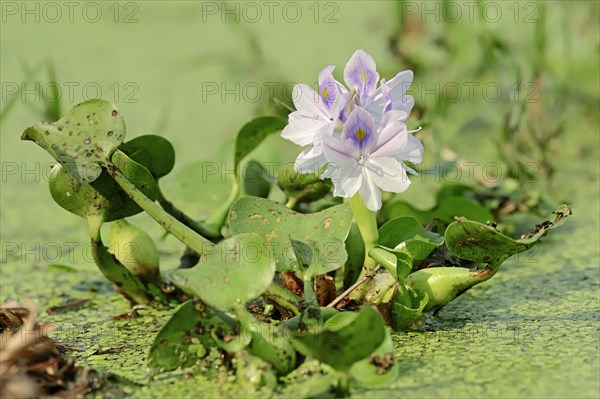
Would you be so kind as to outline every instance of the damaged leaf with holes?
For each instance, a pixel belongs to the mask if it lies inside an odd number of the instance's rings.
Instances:
[[[104,100],[90,100],[76,106],[64,117],[53,123],[39,123],[25,130],[21,139],[33,141],[48,152],[52,157],[67,169],[78,182],[83,183],[92,182],[98,178],[102,171],[102,166],[106,166],[109,162],[111,155],[122,142],[125,136],[125,124],[124,119],[114,105]]]

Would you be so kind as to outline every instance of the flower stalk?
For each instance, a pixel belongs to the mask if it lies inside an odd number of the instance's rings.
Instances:
[[[376,213],[368,209],[360,195],[357,193],[348,200],[353,213],[355,222],[357,224],[365,245],[365,257],[363,265],[357,281],[365,281],[365,283],[355,289],[349,296],[353,299],[358,301],[362,301],[369,291],[373,281],[366,281],[366,276],[372,276],[376,273],[377,263],[374,259],[369,256],[369,252],[378,244],[379,237],[376,220]]]
[[[157,222],[183,243],[200,255],[213,246],[212,242],[200,235],[192,229],[181,222],[171,215],[149,198],[141,191],[119,170],[114,167],[109,168],[109,172],[113,178],[119,185],[130,197],[136,203]]]

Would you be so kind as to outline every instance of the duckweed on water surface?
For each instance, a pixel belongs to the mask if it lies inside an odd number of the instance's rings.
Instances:
[[[40,311],[39,321],[55,325],[51,337],[69,358],[100,373],[103,384],[88,397],[374,397],[597,397],[600,390],[600,300],[598,91],[597,24],[590,23],[600,12],[597,5],[581,2],[564,9],[559,3],[501,4],[502,17],[494,23],[484,16],[490,2],[477,3],[479,20],[464,23],[420,17],[419,5],[402,2],[332,3],[336,25],[302,21],[281,31],[278,23],[223,23],[203,13],[207,4],[174,3],[170,9],[159,4],[133,3],[137,24],[56,23],[49,34],[47,21],[27,27],[9,15],[1,50],[21,57],[0,57],[8,82],[98,80],[104,101],[77,94],[51,102],[43,92],[37,102],[17,93],[2,105],[2,206],[0,300],[32,298]],[[313,82],[317,103],[280,91],[261,102],[235,101],[203,92],[209,82]],[[131,60],[129,46],[134,41],[153,41],[153,49]],[[474,93],[453,98],[449,88],[477,82]],[[219,50],[205,40],[190,46],[189,37],[218,37]],[[476,87],[499,88],[501,94],[496,102]],[[132,75],[138,91],[117,96],[115,89],[131,88]],[[48,154],[16,138],[24,130],[23,138],[36,141]],[[314,173],[300,174],[310,159],[318,163]],[[325,53],[317,48],[325,37],[332,44]],[[55,33],[64,39],[59,47],[49,43]],[[309,86],[297,85],[294,93],[311,93]],[[405,97],[400,82],[409,83],[415,79]],[[135,251],[143,232],[144,254]],[[120,219],[111,236],[106,224]],[[108,69],[97,58],[115,60]],[[282,141],[280,135],[304,148]],[[50,121],[25,128],[42,119]]]

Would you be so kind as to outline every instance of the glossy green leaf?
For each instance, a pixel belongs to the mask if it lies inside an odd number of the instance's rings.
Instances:
[[[148,366],[155,372],[163,372],[192,366],[207,353],[210,347],[217,347],[210,333],[218,329],[224,332],[230,331],[236,322],[223,314],[219,314],[207,308],[197,309],[192,301],[187,301],[178,308],[156,336],[150,348],[148,359]]]
[[[489,210],[472,199],[458,196],[453,197],[448,197],[440,198],[440,202],[433,208],[429,210],[420,210],[415,208],[410,204],[402,200],[397,200],[385,205],[383,209],[383,213],[385,221],[404,216],[414,216],[422,225],[426,225],[431,219],[436,218],[448,223],[453,222],[457,216],[484,223],[495,219]]]
[[[296,353],[288,338],[283,335],[277,326],[263,323],[254,323],[250,326],[247,326],[252,338],[248,350],[252,354],[270,363],[279,375],[284,375],[290,372],[295,368],[296,362]]]
[[[66,115],[55,123],[39,123],[25,130],[21,139],[34,141],[67,169],[79,183],[87,183],[92,182],[98,178],[102,171],[102,167],[109,163],[111,155],[124,139],[125,135],[125,121],[114,105],[104,100],[90,100],[77,105]]]
[[[319,242],[312,240],[306,241],[302,241],[291,239],[292,248],[293,250],[305,280],[336,270],[343,266],[347,259],[344,243],[335,238],[330,238],[324,242]]]
[[[386,336],[385,326],[381,315],[371,307],[363,307],[357,312],[340,312],[326,320],[323,324],[306,332],[298,331],[290,331],[292,342],[298,351],[308,356],[312,356],[320,361],[329,365],[339,371],[348,371],[355,363],[372,355],[382,344]]]
[[[110,176],[105,170],[93,183],[79,183],[62,165],[58,164],[52,169],[49,180],[50,194],[57,204],[68,211],[82,217],[100,216],[106,222],[131,216],[141,212],[141,208],[134,202],[130,198]],[[144,193],[150,197],[156,194],[156,185],[151,183],[144,186]],[[133,175],[128,178],[135,179]]]
[[[431,212],[428,210],[420,210],[414,207],[406,201],[402,200],[393,200],[389,202],[384,204],[381,211],[381,217],[385,223],[386,222],[402,216],[411,216],[417,219],[422,225],[426,225],[431,218]]]
[[[127,142],[120,145],[118,148],[132,159],[147,168],[156,180],[170,173],[174,166],[175,160],[175,152],[171,143],[164,137],[156,135],[144,135],[135,138]]]
[[[435,196],[437,204],[441,204],[446,198],[453,197],[465,197],[466,194],[474,191],[474,187],[458,183],[452,184],[445,184],[440,187],[437,191]]]
[[[395,251],[385,247],[377,246],[369,251],[369,256],[391,273],[392,275],[396,277],[399,282],[402,283],[412,270],[413,258],[401,251]]]
[[[488,209],[477,202],[471,199],[463,197],[448,197],[443,199],[433,211],[431,217],[443,220],[447,223],[454,221],[456,217],[461,217],[483,223],[494,220],[494,217]]]
[[[423,313],[429,301],[429,296],[427,292],[416,291],[411,288],[407,288],[404,300],[409,297],[409,303],[402,303],[399,301],[394,301],[391,306],[393,326],[396,330],[405,331],[412,331],[417,330],[420,328],[424,321]]]
[[[536,226],[536,229],[522,239],[516,240],[501,233],[492,227],[477,222],[466,220],[459,220],[449,225],[445,234],[446,245],[451,252],[460,258],[487,264],[496,270],[500,264],[513,255],[528,250],[551,229],[562,225],[571,212],[569,206],[563,205],[554,212],[555,216],[553,220],[544,222]]]
[[[408,216],[393,219],[383,225],[379,230],[379,245],[394,249],[394,251],[404,253],[418,261],[422,260],[429,255],[432,251],[443,243],[444,237],[429,231],[422,227],[414,217]]]
[[[268,172],[260,162],[251,160],[245,164],[242,174],[243,180],[243,191],[246,195],[264,198],[268,197],[271,190],[271,177]]]
[[[384,339],[380,346],[375,350],[371,356],[357,362],[350,368],[350,376],[361,385],[367,387],[389,386],[398,378],[399,372],[399,364],[394,358],[393,354],[394,350],[394,344],[387,328]]]
[[[269,116],[264,116],[256,118],[244,125],[237,135],[235,148],[234,163],[236,172],[241,161],[264,140],[268,136],[281,130],[286,126],[287,122],[285,119],[279,117]]]
[[[571,209],[567,205],[563,205],[554,212],[555,216],[553,220],[544,222],[536,226],[535,230],[521,240],[515,240],[508,237],[491,227],[477,222],[466,220],[459,220],[449,225],[445,234],[445,244],[452,254],[462,259],[485,265],[487,267],[473,270],[465,267],[434,267],[420,270],[409,275],[405,281],[406,285],[421,294],[427,293],[429,300],[424,311],[430,311],[439,309],[472,287],[491,278],[498,270],[503,262],[513,255],[527,250],[534,246],[548,231],[563,224],[571,213]]]
[[[288,271],[297,269],[297,261],[289,237],[303,241],[315,241],[323,245],[335,245],[336,239],[342,242],[346,239],[352,222],[352,214],[350,208],[346,204],[335,206],[313,214],[301,214],[293,211],[280,204],[265,199],[253,197],[242,197],[232,205],[229,216],[229,225],[233,234],[256,232],[262,235],[274,254],[278,271]]]
[[[423,269],[409,275],[405,281],[406,286],[413,289],[420,296],[427,295],[428,299],[423,311],[434,311],[444,306],[469,289],[474,286],[489,279],[494,275],[495,271],[490,268],[472,271],[470,269],[461,267],[435,267],[433,268]]]
[[[272,254],[261,236],[255,233],[236,235],[212,247],[207,249],[196,266],[190,269],[183,269],[172,272],[169,277],[176,286],[188,294],[196,296],[209,305],[219,310],[228,311],[238,308],[262,294],[269,286],[273,279],[275,271],[275,265]]]
[[[118,169],[141,191],[149,198],[153,201],[157,199],[158,193],[158,187],[155,179],[149,171],[143,166],[130,158],[120,150],[116,150],[111,159],[114,166]]]
[[[161,182],[161,190],[170,198],[176,198],[178,206],[181,206],[182,210],[188,212],[195,218],[205,218],[226,202],[232,190],[236,179],[230,171],[223,169],[224,162],[215,161],[215,159],[222,159],[227,155],[218,153],[208,158],[201,158],[197,161],[185,166],[179,171],[174,173],[168,178]]]
[[[352,224],[345,242],[345,247],[348,257],[344,269],[344,287],[346,288],[355,283],[359,276],[364,263],[365,255],[365,246],[357,224],[352,222]]]

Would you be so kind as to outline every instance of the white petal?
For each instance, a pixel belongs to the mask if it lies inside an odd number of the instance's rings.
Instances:
[[[406,171],[401,163],[396,159],[392,157],[384,157],[380,158],[370,159],[366,162],[365,171],[373,183],[385,191],[398,193],[406,190],[410,186],[410,181],[407,176]]]
[[[382,206],[380,189],[378,188],[370,178],[369,173],[363,173],[363,180],[359,190],[360,195],[368,209],[374,212],[378,211]]]
[[[386,100],[380,96],[379,98],[375,98],[372,100],[362,104],[362,107],[366,109],[373,118],[376,125],[380,125],[382,118],[383,111],[386,104]]]
[[[392,109],[395,110],[402,111],[406,115],[402,118],[405,122],[414,106],[414,100],[413,96],[409,95],[405,95],[392,102]]]
[[[334,195],[341,197],[348,198],[354,195],[358,190],[362,181],[362,174],[358,163],[351,159],[347,159],[341,163],[328,163],[326,171],[321,175],[321,179],[330,178],[334,186]]]
[[[404,161],[408,161],[414,164],[422,163],[423,153],[424,149],[422,143],[415,137],[411,134],[408,134],[408,138],[407,143],[404,149],[395,156],[397,160]]]
[[[348,198],[356,193],[360,185],[361,177],[360,168],[357,161],[341,139],[331,136],[323,138],[323,153],[328,163],[328,168],[322,176],[322,178],[331,178],[334,185],[334,195]]]
[[[406,70],[398,73],[395,77],[388,81],[386,83],[389,89],[389,94],[393,102],[400,100],[402,96],[406,91],[409,87],[413,80],[414,76],[413,72],[410,70]]]
[[[300,146],[305,146],[313,143],[316,135],[320,132],[326,132],[331,131],[335,128],[335,123],[325,120],[316,118],[311,118],[304,115],[299,111],[293,111],[288,118],[288,125],[282,130],[281,135],[284,138],[291,141]]]
[[[384,114],[384,110],[387,104],[387,100],[384,96],[380,95],[373,98],[373,99],[362,105],[373,117],[377,125],[381,124],[384,116],[391,111],[396,113],[395,117],[402,122],[406,122],[414,105],[414,97],[407,95],[403,96],[398,100],[391,102],[391,110]]]
[[[305,149],[297,158],[294,165],[295,170],[300,173],[306,174],[310,173],[314,173],[320,170],[327,162],[324,155],[322,153],[322,149],[320,145],[314,145]]]
[[[338,175],[331,178],[334,185],[334,196],[337,196],[345,198],[349,198],[355,195],[360,188],[363,181],[363,176],[361,172],[361,167],[355,162],[340,165]]]
[[[389,112],[388,112],[382,123],[388,122],[384,126],[380,127],[381,131],[379,133],[377,143],[374,150],[371,154],[371,157],[379,157],[394,156],[399,153],[403,152],[407,144],[408,136],[406,125],[398,120],[387,120]]]
[[[331,117],[327,108],[319,94],[309,86],[305,84],[296,84],[293,89],[292,94],[292,100],[298,112],[307,117],[318,119],[329,120]]]

